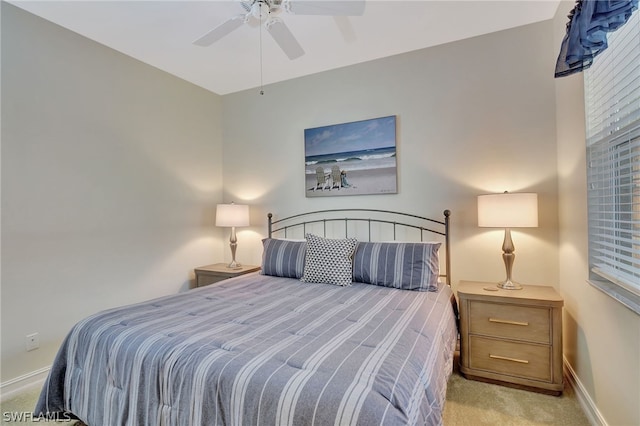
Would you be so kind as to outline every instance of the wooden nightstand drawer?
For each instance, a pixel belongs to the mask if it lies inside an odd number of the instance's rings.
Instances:
[[[470,302],[470,333],[549,344],[551,341],[550,312],[548,308],[531,307],[487,302],[474,301]]]
[[[471,355],[469,364],[470,368],[518,377],[551,382],[551,347],[546,345],[526,344],[499,340],[470,335],[470,351]]]

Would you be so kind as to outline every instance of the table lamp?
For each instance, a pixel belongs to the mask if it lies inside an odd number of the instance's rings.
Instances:
[[[477,199],[478,221],[478,227],[492,227],[505,228],[505,234],[502,248],[503,252],[502,256],[505,264],[506,272],[506,280],[498,283],[498,288],[513,290],[522,289],[521,285],[512,280],[512,270],[515,257],[515,249],[511,236],[510,228],[525,227],[538,227],[538,202],[536,193],[511,193],[505,192],[501,194],[480,195]]]
[[[249,205],[229,204],[218,204],[216,208],[216,226],[223,227],[231,227],[230,245],[232,256],[232,261],[227,267],[231,269],[238,269],[242,266],[235,259],[237,243],[235,228],[242,226],[249,226]]]

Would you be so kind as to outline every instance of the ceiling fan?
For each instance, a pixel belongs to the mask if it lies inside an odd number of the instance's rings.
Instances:
[[[200,46],[209,46],[245,24],[264,23],[265,28],[291,61],[305,54],[304,50],[279,15],[283,12],[290,14],[303,15],[350,16],[358,16],[364,13],[365,0],[244,0],[239,2],[240,6],[244,9],[244,13],[232,17],[197,39],[193,43]]]

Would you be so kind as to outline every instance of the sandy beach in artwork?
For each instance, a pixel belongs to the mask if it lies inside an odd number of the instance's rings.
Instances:
[[[334,187],[329,189],[332,183],[330,178],[327,183],[323,191],[319,187],[314,191],[317,181],[315,174],[306,174],[306,197],[338,196],[356,195],[371,194],[382,194],[397,193],[396,167],[388,167],[382,168],[355,170],[347,171],[347,181],[352,186],[339,189]],[[329,172],[330,168],[325,171]]]

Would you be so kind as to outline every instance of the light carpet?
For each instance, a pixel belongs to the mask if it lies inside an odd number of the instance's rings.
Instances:
[[[465,379],[456,370],[449,381],[443,420],[444,425],[461,426],[471,425],[476,426],[536,426],[553,425],[576,426],[590,426],[589,421],[579,404],[573,389],[565,383],[564,391],[561,396],[553,396]]]

